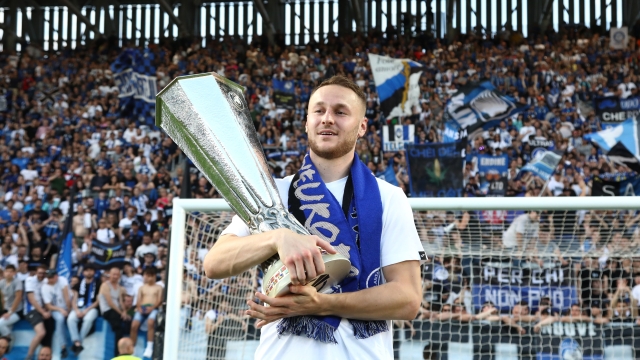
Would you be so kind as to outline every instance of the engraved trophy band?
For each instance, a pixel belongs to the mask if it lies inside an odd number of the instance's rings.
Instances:
[[[156,95],[156,124],[165,131],[225,199],[238,216],[247,224],[252,234],[259,233],[280,228],[287,228],[300,234],[309,235],[308,231],[287,211],[283,204],[274,181],[270,174],[265,156],[250,116],[250,112],[243,95],[243,87],[214,72],[177,77]],[[276,254],[261,265],[264,273],[263,291],[267,296],[274,297],[288,293],[290,282],[289,272]],[[346,277],[351,267],[348,259],[340,254],[333,255],[323,252],[322,256],[325,263],[325,273],[307,282],[321,292],[326,291]]]

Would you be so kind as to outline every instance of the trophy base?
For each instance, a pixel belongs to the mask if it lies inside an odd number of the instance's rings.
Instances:
[[[351,268],[350,261],[342,255],[338,254],[325,254],[322,255],[325,266],[325,272],[308,281],[305,285],[310,286],[314,286],[318,292],[327,292],[341,281],[348,275]],[[263,293],[269,297],[277,297],[289,294],[289,286],[291,283],[289,271],[281,260],[277,260],[266,272],[263,281]]]

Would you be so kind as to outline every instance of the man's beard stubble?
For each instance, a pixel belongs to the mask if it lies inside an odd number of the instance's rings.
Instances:
[[[321,150],[316,142],[315,137],[320,135],[310,136],[308,138],[308,144],[311,151],[315,154],[321,158],[329,160],[339,158],[347,154],[354,149],[358,136],[358,128],[351,134],[347,134],[347,138],[342,140],[333,148],[326,150]]]

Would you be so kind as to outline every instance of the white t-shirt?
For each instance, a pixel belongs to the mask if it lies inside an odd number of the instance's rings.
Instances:
[[[103,228],[105,229],[98,229],[96,232],[96,239],[104,243],[111,243],[111,239],[115,239],[115,235],[112,230],[108,228]]]
[[[42,290],[42,299],[45,304],[48,304],[68,310],[67,305],[64,298],[63,291],[69,291],[68,282],[65,277],[58,276],[58,280],[54,285],[48,284],[48,281],[43,281]]]
[[[561,181],[557,181],[554,176],[552,176],[549,181],[549,182],[547,186],[554,196],[558,196],[563,193],[564,185],[561,177]]]
[[[127,295],[135,297],[137,293],[138,288],[143,284],[143,277],[139,274],[134,273],[131,277],[124,274],[121,277],[121,285],[125,288]]]
[[[296,360],[300,358],[300,354],[305,353],[305,359],[317,360],[332,359],[393,359],[393,349],[392,345],[393,337],[391,320],[387,322],[390,330],[364,339],[355,339],[353,328],[347,319],[343,319],[334,334],[337,344],[325,344],[318,341],[301,336],[289,335],[277,336],[277,321],[262,327],[260,344],[255,352],[255,359],[261,359]],[[411,260],[420,260],[420,254],[423,250],[414,222],[412,210],[405,195],[400,188],[394,186],[382,180],[376,179],[380,190],[383,212],[382,221],[381,252],[381,266],[383,267]],[[247,225],[235,215],[231,224],[224,230],[222,234],[230,233],[239,236],[246,236],[250,235]],[[347,177],[325,185],[341,204]],[[293,176],[289,176],[283,179],[275,179],[283,204],[288,204],[288,192]]]
[[[30,182],[34,180],[38,177],[38,173],[36,170],[23,169],[20,173],[23,177],[25,181]]]
[[[507,230],[503,235],[503,243],[504,247],[510,248],[514,247],[518,245],[517,240],[517,233],[522,234],[523,244],[524,246],[533,238],[537,237],[539,226],[539,222],[532,222],[528,214],[522,214],[515,218],[512,223]]]
[[[632,294],[633,298],[637,301],[637,306],[640,306],[640,285],[635,285],[632,290]]]
[[[522,135],[526,135],[521,139],[522,143],[528,143],[529,141],[529,136],[531,135],[535,135],[536,131],[535,127],[531,126],[523,126],[520,130],[519,134]]]
[[[144,256],[144,255],[148,253],[152,253],[157,259],[158,250],[158,246],[152,243],[148,245],[142,244],[136,249],[135,256],[139,258]]]
[[[43,306],[43,302],[41,289],[46,282],[46,277],[42,281],[38,281],[37,276],[33,275],[35,276],[30,276],[26,278],[25,282],[25,286],[24,286],[26,294],[33,293],[36,301],[40,306]],[[24,306],[24,314],[27,314],[31,311],[36,309],[29,301],[26,295]]]

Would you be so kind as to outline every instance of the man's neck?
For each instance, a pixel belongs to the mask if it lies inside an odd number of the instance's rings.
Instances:
[[[333,159],[325,159],[318,156],[311,151],[310,154],[312,160],[322,179],[326,184],[343,178],[348,176],[352,164],[354,160],[354,152],[352,151],[339,158]]]

